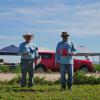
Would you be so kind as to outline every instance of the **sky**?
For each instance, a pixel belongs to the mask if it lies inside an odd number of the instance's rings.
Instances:
[[[14,45],[18,46],[23,41],[22,35],[27,32],[30,32],[34,34],[35,36],[33,43],[36,45],[40,48],[55,50],[55,48],[57,44],[57,42],[61,41],[61,36],[60,38],[61,32],[65,31],[69,33],[70,35],[70,40],[73,41],[76,46],[85,46],[94,52],[100,52],[100,44],[99,46],[100,40],[100,0],[0,0],[0,48],[10,45]]]

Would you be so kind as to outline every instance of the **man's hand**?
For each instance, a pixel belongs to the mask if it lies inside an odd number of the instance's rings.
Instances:
[[[55,66],[57,66],[61,64],[59,62],[55,62]]]
[[[70,56],[75,56],[77,54],[73,52],[68,54]]]
[[[72,51],[71,53],[68,53],[68,56],[72,56],[73,55]]]
[[[29,54],[29,52],[27,52],[25,53],[21,54],[24,56]]]

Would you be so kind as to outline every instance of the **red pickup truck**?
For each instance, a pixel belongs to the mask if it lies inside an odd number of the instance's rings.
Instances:
[[[56,65],[55,62],[55,52],[39,52],[40,57],[41,55],[41,60],[39,64],[38,65],[37,64],[35,68],[37,72],[45,72],[49,70],[54,71],[59,71],[59,66],[61,65]],[[93,70],[93,66],[92,62],[88,60],[84,60],[74,59],[74,70],[75,72],[79,70],[83,70],[87,72],[92,72]]]

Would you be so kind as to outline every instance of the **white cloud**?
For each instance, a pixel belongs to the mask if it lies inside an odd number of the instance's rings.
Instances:
[[[30,30],[42,32],[53,33],[57,33],[63,31],[68,31],[72,33],[72,34],[81,35],[87,35],[85,34],[92,35],[100,35],[100,22],[99,18],[100,14],[100,3],[96,2],[96,3],[81,4],[74,5],[66,5],[58,2],[57,4],[55,3],[52,5],[47,6],[45,7],[39,8],[29,7],[19,8],[15,8],[10,11],[6,12],[1,12],[0,16],[1,15],[2,15],[0,19],[2,20],[4,19],[9,20],[18,21],[26,25],[27,26],[21,26]],[[36,26],[36,30],[34,27],[34,26]],[[29,27],[32,26],[33,24],[33,27]]]

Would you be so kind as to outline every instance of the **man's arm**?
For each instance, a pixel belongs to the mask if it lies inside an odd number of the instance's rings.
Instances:
[[[37,59],[41,57],[39,56],[38,52],[38,48],[36,46],[35,51],[35,58],[37,58]]]
[[[59,44],[57,44],[55,56],[55,62],[56,64],[59,63],[59,59],[60,57],[59,52],[58,48],[59,50]]]
[[[19,49],[19,55],[25,55],[29,54],[29,51],[24,49],[23,46],[23,44],[20,44]]]
[[[75,47],[75,46],[71,41],[72,47],[72,54],[75,55],[78,53],[78,52]]]
[[[22,55],[22,44],[19,45],[18,54],[21,55]]]

